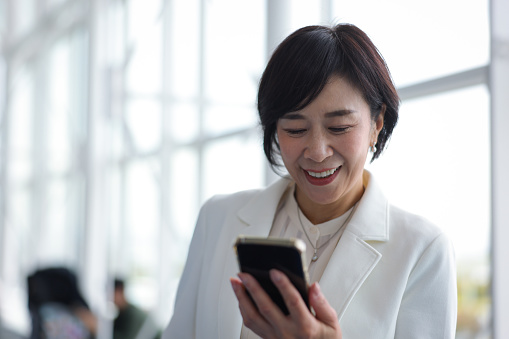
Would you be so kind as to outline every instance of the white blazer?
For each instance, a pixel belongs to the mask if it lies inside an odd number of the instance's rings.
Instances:
[[[322,291],[330,304],[337,311],[344,339],[421,338],[437,339],[455,337],[457,302],[455,260],[451,243],[441,230],[424,219],[390,205],[370,173],[365,170],[364,177],[366,189],[352,218],[346,228],[319,282]],[[290,180],[282,178],[266,189],[241,192],[226,196],[217,196],[205,203],[201,210],[190,247],[186,265],[179,284],[173,316],[163,335],[163,339],[212,338],[240,338],[242,319],[229,280],[239,272],[232,245],[237,235],[267,236],[270,231],[278,203]]]

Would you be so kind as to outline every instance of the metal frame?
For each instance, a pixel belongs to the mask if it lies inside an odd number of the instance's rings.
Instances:
[[[509,338],[509,323],[507,319],[509,312],[509,271],[507,267],[507,259],[509,255],[509,247],[507,243],[509,236],[509,158],[507,154],[509,147],[509,42],[509,22],[506,17],[509,12],[509,2],[504,0],[491,0],[491,59],[489,77],[489,82],[491,94],[491,142],[492,230],[492,292],[493,330],[494,338]]]

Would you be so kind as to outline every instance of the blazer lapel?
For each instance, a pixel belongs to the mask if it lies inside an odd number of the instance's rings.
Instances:
[[[253,197],[237,214],[236,220],[230,225],[225,225],[222,230],[226,233],[220,237],[227,243],[217,245],[225,247],[232,253],[225,256],[224,270],[222,276],[222,286],[220,290],[218,310],[223,315],[219,317],[218,332],[218,338],[225,338],[230,337],[232,333],[239,333],[236,337],[240,337],[242,322],[238,309],[238,303],[230,285],[229,279],[236,276],[239,271],[238,264],[234,253],[233,246],[235,239],[238,235],[243,235],[265,237],[269,235],[280,198],[290,182],[285,179],[280,179],[266,189]]]
[[[329,303],[336,311],[340,320],[357,291],[379,261],[382,255],[354,234],[345,230],[345,231],[324,272],[320,280],[320,286],[325,296]]]
[[[345,230],[320,280],[320,286],[327,300],[336,311],[340,320],[354,296],[380,260],[382,255],[370,245],[369,241],[383,242],[389,240],[389,230],[388,213],[389,203],[368,171],[365,171],[363,178],[366,189],[354,215]]]

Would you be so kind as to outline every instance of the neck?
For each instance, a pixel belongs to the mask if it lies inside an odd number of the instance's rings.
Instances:
[[[320,224],[336,218],[344,214],[360,200],[364,192],[364,187],[361,179],[357,185],[347,194],[334,202],[327,204],[320,204],[311,200],[296,186],[295,196],[298,204],[302,212],[311,223],[315,224]]]

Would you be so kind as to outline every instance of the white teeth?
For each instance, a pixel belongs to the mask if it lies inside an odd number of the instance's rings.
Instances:
[[[310,176],[317,178],[324,178],[329,176],[333,174],[339,167],[331,170],[320,172],[315,172],[307,171]]]

